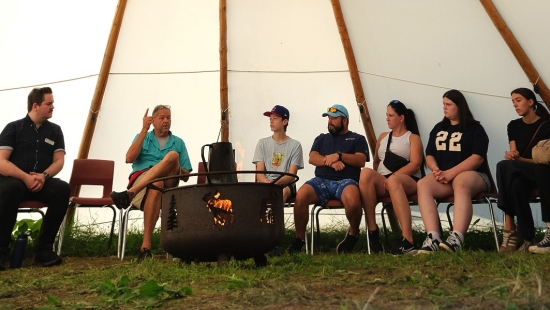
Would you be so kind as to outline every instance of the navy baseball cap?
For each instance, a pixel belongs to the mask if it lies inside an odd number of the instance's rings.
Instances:
[[[321,115],[324,117],[329,116],[336,117],[343,116],[347,118],[349,118],[349,115],[347,110],[344,106],[337,104],[335,104],[331,107],[327,108],[327,111]]]
[[[289,119],[289,110],[284,107],[279,105],[275,105],[272,109],[271,111],[268,111],[262,114],[265,116],[270,116],[271,114],[275,114],[279,116],[283,119]]]

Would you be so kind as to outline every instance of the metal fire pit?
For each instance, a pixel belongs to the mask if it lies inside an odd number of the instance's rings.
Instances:
[[[284,235],[284,219],[282,195],[283,186],[270,183],[242,182],[230,183],[212,183],[198,184],[169,188],[158,188],[153,183],[162,180],[192,176],[226,174],[258,173],[256,171],[219,172],[197,173],[170,177],[153,180],[146,185],[152,190],[158,190],[162,192],[161,245],[168,253],[185,261],[216,261],[220,263],[226,261],[231,257],[238,259],[245,259],[264,254],[280,244]],[[293,184],[299,179],[296,175],[278,172],[267,172],[274,174],[280,174],[279,178],[288,175],[294,177]]]

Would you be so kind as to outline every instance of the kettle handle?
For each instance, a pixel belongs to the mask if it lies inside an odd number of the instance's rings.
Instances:
[[[201,156],[203,164],[204,169],[207,173],[209,172],[208,167],[204,154],[204,148],[207,146],[211,148],[213,144],[206,144],[201,147]],[[211,184],[210,176],[208,175],[206,175],[207,179],[209,184]]]

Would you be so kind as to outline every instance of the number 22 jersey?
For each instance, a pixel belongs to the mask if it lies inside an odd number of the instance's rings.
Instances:
[[[482,125],[478,123],[474,125],[464,133],[458,131],[458,125],[451,125],[443,130],[441,122],[434,127],[430,133],[429,141],[426,148],[426,156],[430,155],[434,157],[440,170],[447,170],[459,164],[473,154],[480,155],[486,162],[489,139]],[[483,173],[487,173],[485,164],[483,164],[475,170]]]

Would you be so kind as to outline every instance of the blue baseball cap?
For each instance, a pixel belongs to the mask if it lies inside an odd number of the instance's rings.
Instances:
[[[347,109],[343,106],[338,104],[334,104],[334,105],[328,108],[326,112],[321,115],[324,117],[329,116],[336,117],[343,116],[347,118],[349,118],[349,115]]]
[[[272,109],[271,111],[268,111],[262,114],[265,116],[269,116],[268,117],[273,114],[275,114],[279,116],[284,120],[285,119],[289,120],[289,110],[284,107],[279,105],[275,105]]]

